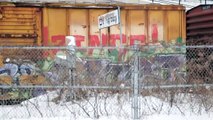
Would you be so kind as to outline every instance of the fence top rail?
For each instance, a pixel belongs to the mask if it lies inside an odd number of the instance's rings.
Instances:
[[[186,46],[186,48],[213,48],[213,45],[198,45],[196,46]]]
[[[17,86],[9,85],[0,85],[0,88],[6,89],[15,88],[26,88],[24,89],[31,88],[47,88],[45,89],[51,88],[62,89],[62,88],[79,89],[120,89],[125,90],[132,89],[131,86],[87,86],[83,85],[75,86],[71,86],[65,85],[67,86],[59,85],[54,86],[44,85],[15,85]],[[169,85],[165,84],[166,85],[156,85],[140,86],[142,90],[143,89],[155,89],[159,88],[164,89],[183,88],[189,88],[204,87],[209,88],[213,87],[213,84],[173,84]]]

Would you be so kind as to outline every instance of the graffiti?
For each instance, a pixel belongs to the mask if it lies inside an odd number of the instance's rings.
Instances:
[[[52,36],[51,41],[53,43],[57,45],[64,46],[65,44],[65,36],[63,35],[58,35],[56,36]]]
[[[71,36],[74,36],[76,39],[76,46],[78,47],[82,47],[84,42],[88,41],[88,46],[92,46],[92,47],[96,46],[100,46],[102,43],[102,46],[116,46],[116,43],[120,43],[120,34],[109,34],[111,35],[103,34],[101,36],[101,40],[99,35],[92,35],[92,34],[87,37],[89,38],[87,41],[86,36],[75,34]],[[49,33],[48,26],[45,27],[43,27],[43,45],[45,46],[49,45],[58,46],[64,46],[66,42],[65,43],[65,39],[66,35],[63,35],[59,34],[50,36],[51,38],[49,42]],[[127,46],[131,45],[130,46],[134,45],[137,41],[142,44],[140,45],[145,45],[146,43],[146,39],[147,39],[146,35],[142,34],[133,34],[128,36],[124,34],[122,34],[122,45],[123,43],[126,47]],[[158,29],[158,24],[152,24],[151,37],[153,43],[157,43],[158,41],[159,32]]]
[[[31,76],[36,75],[37,75],[39,74],[35,71],[37,70],[36,65],[35,63],[29,60],[21,59],[13,59],[7,58],[6,61],[3,62],[3,66],[1,66],[0,71],[0,77],[7,75],[11,77],[13,82],[16,84],[20,84],[24,81],[22,81],[22,76],[33,75]]]
[[[120,43],[120,34],[111,34],[108,39],[108,35],[104,34],[102,34],[102,38],[101,41],[98,35],[89,35],[89,41],[88,46],[94,47],[96,46],[100,46],[102,42],[102,46],[116,46],[116,44],[119,40]],[[50,41],[51,43],[49,44],[56,46],[64,46],[65,44],[65,35],[55,35],[51,37],[51,41]],[[135,44],[135,41],[140,41],[141,44],[145,44],[146,42],[146,36],[144,35],[130,35],[130,42],[129,44],[130,46]],[[81,35],[71,35],[75,37],[76,41],[76,45],[77,47],[81,47],[83,46],[82,43],[86,41],[85,36]],[[124,34],[122,34],[122,44],[127,45],[128,47],[127,36]],[[45,40],[44,45],[48,44],[47,43]]]
[[[146,36],[144,35],[130,35],[130,45],[134,45],[135,43],[135,41],[141,41],[139,42],[143,45],[145,45],[146,41]]]
[[[4,61],[0,61],[2,64],[2,66],[0,68],[0,76],[1,82],[0,80],[0,85],[38,85],[44,83],[46,80],[46,78],[40,73],[39,68],[36,67],[36,63],[32,62],[31,60],[19,59],[12,59],[8,58]],[[1,101],[2,99],[19,100],[23,100],[40,95],[45,93],[45,90],[44,90],[40,88],[31,89],[25,89],[24,91],[21,89],[7,88],[0,92],[1,96]]]
[[[98,36],[96,35],[90,35],[90,41],[89,46],[100,46],[100,41]]]
[[[64,46],[65,44],[65,39],[66,35],[55,35],[51,36],[51,41],[49,41],[49,32],[48,27],[44,27],[43,30],[43,45],[46,46],[50,45],[57,46]]]
[[[153,24],[152,27],[152,41],[153,43],[157,43],[158,39],[158,25],[157,24]]]
[[[113,34],[111,35],[110,36],[110,43],[111,41],[110,46],[116,46],[116,41],[118,40],[120,44],[120,34]],[[127,40],[126,42],[126,35],[122,34],[122,44],[126,44]]]
[[[79,35],[72,35],[75,37],[76,41],[76,45],[77,47],[81,47],[81,43],[85,41],[85,36]]]
[[[111,35],[106,34],[102,34],[101,37],[98,35],[89,34],[88,39],[85,35],[74,34],[75,40],[77,48],[78,47],[88,46],[92,47],[101,46],[115,46],[119,47],[121,42],[120,39],[120,34],[109,34]],[[80,51],[82,50],[77,51],[77,55],[80,57],[85,56],[92,56],[96,58],[103,57],[103,56],[108,57],[112,59],[115,61],[124,60],[122,59],[128,60],[129,56],[131,56],[132,53],[128,51],[121,49],[110,49],[104,52],[99,49],[87,49],[89,50],[84,51],[86,50]],[[50,36],[50,40],[48,40],[49,36],[49,34],[48,27],[44,27],[43,30],[43,36],[44,42],[43,40],[44,45],[63,46],[67,45],[66,44],[66,40],[65,39],[66,35],[59,35],[61,34],[56,35],[52,35]],[[142,45],[148,45],[150,44],[145,41],[149,38],[146,35],[142,34],[129,34],[131,35],[122,34],[122,45],[125,46],[131,46],[135,44],[136,42]],[[156,45],[164,46],[164,44],[161,44],[159,40],[158,42],[159,37],[159,33],[158,24],[152,24],[151,27],[151,37],[152,41],[151,45],[153,43]],[[161,49],[161,46],[158,50],[152,50],[154,49],[147,50],[151,53],[153,52],[158,53],[169,53],[173,52],[173,50],[162,47]],[[54,58],[58,50],[52,50],[44,52],[44,56]],[[178,45],[182,43],[182,42],[183,41],[178,39],[182,39],[180,37],[176,38],[179,40],[177,41],[181,41],[181,43],[178,43]],[[152,54],[149,54],[149,56],[152,55]],[[165,43],[168,44],[169,46],[169,43]]]

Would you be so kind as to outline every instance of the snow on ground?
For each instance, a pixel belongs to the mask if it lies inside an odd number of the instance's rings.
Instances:
[[[95,119],[95,116],[99,116],[97,120],[131,120],[133,113],[131,106],[131,101],[132,101],[131,97],[127,94],[123,95],[115,94],[108,96],[104,94],[98,96],[96,100],[94,96],[89,99],[80,100],[72,102],[62,102],[57,104],[51,101],[57,96],[54,91],[49,94],[30,99],[30,100],[22,102],[20,105],[0,106],[0,116],[1,120],[61,120],[91,120]],[[197,101],[188,102],[186,95],[179,95],[178,97],[181,101],[173,104],[173,107],[171,107],[168,101],[157,98],[152,96],[140,97],[140,114],[141,120],[212,120],[213,114],[212,110],[207,112]]]

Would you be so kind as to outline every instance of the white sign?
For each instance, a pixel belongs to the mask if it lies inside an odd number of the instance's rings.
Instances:
[[[119,24],[119,17],[118,10],[114,10],[114,11],[109,12],[98,17],[98,28],[100,29],[114,25]]]

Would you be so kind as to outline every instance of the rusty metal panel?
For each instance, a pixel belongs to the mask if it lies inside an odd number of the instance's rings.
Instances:
[[[149,31],[147,38],[148,36],[148,42],[155,43],[159,41],[163,41],[164,39],[163,34],[164,36],[164,16],[163,12],[165,11],[154,11],[150,10],[149,12],[148,10],[148,21],[149,19],[148,24],[149,22],[148,27],[148,33]]]
[[[24,46],[26,45],[30,46],[35,45],[39,45],[41,41],[41,17],[41,12],[40,8],[31,8],[19,7],[21,8],[15,7],[0,7],[0,45],[20,45]]]
[[[130,25],[129,28],[130,26],[129,33],[130,31],[129,37],[130,35],[129,40],[130,38],[129,44],[132,45],[130,44],[135,44],[136,42],[141,44],[145,44],[146,43],[146,39],[147,31],[146,27],[147,25],[146,18],[145,14],[146,16],[145,10],[129,10],[128,15],[129,13],[128,20],[128,24]]]
[[[213,30],[213,5],[201,5],[192,9],[187,12],[187,38],[189,39],[193,39],[197,38],[201,39],[205,37],[206,36],[212,36]],[[203,42],[204,44],[204,41]]]
[[[181,29],[182,35],[183,36],[181,36],[185,43],[186,41],[186,15],[184,10],[183,10],[181,11],[180,11],[182,15],[181,21],[182,25],[180,29]]]
[[[110,37],[109,35],[110,39],[110,45],[113,46],[120,46],[120,26],[118,25],[114,25],[116,26],[111,26],[109,29]],[[126,19],[127,14],[126,10],[121,10],[121,16],[120,20],[121,18],[122,31],[121,29],[122,33],[122,44],[125,45],[126,45],[127,41],[125,40],[127,39],[126,36],[127,38],[126,33],[126,24],[127,26]]]
[[[89,31],[89,18],[88,14],[89,16],[89,11],[85,9],[72,9],[70,10],[69,11],[69,23],[68,21],[70,31],[70,35],[73,35],[77,38],[75,39],[79,42],[76,44],[80,44],[82,46],[86,46],[88,45]],[[80,17],[77,17],[78,16]]]
[[[168,26],[167,30],[168,34],[168,39],[169,41],[173,41],[177,39],[177,38],[182,36],[182,35],[180,28],[181,24],[182,26],[181,21],[181,15],[179,11],[169,11],[167,12],[168,20],[168,24],[167,22]]]
[[[67,17],[66,13],[66,9],[55,9],[49,8],[45,13],[43,10],[44,14],[44,22],[46,23],[43,23],[43,36],[44,42],[48,42],[44,44],[46,45],[55,46],[61,46],[65,45],[65,37],[67,29],[66,17]]]
[[[98,16],[99,16],[106,13],[108,11],[106,10],[100,10],[94,9],[90,9],[89,12],[89,39],[88,43],[89,42],[88,44],[91,46],[97,46],[101,44],[101,42],[103,46],[107,46],[109,44],[107,36],[108,36],[108,30],[107,28],[103,29],[100,31],[99,32],[98,25],[98,18],[97,20]]]
[[[14,46],[18,46],[16,45],[20,46],[18,45],[22,46],[23,44],[29,46],[30,46],[34,44],[34,40],[29,38],[21,38],[11,39],[5,38],[1,38],[1,46],[9,46],[7,45]]]
[[[35,31],[36,35],[37,33],[37,37],[36,42],[38,46],[41,46],[42,44],[42,13],[41,9],[37,10],[36,9],[36,13],[35,17],[36,23],[35,21],[36,25],[35,23],[34,26],[36,28]]]
[[[102,41],[103,46],[108,45],[114,46],[120,44],[120,33],[119,24],[108,28],[101,29],[101,37],[98,27],[98,16],[114,9],[109,8],[80,8],[61,8],[59,7],[55,8],[51,7],[49,8],[43,8],[43,45],[62,45],[63,41],[65,40],[65,36],[72,35],[76,37],[77,46],[99,46]],[[144,5],[139,6],[123,7],[121,9],[121,15],[122,31],[123,45],[132,45],[136,42],[140,42],[142,44],[147,44],[156,43],[161,41],[165,41],[169,42],[178,38],[185,39],[185,13],[182,7],[174,6],[161,6],[157,5],[143,6]],[[60,42],[56,39],[62,40]],[[57,40],[59,43],[56,43]]]

